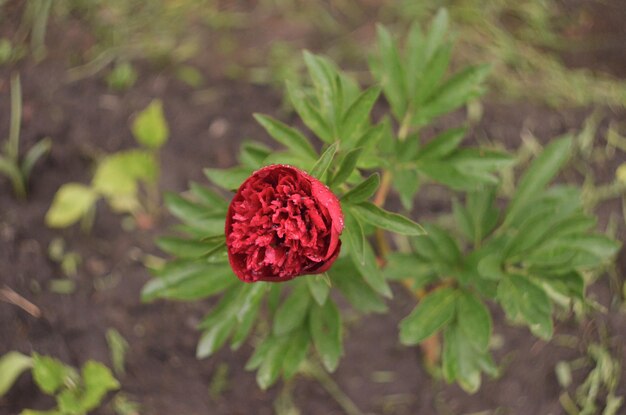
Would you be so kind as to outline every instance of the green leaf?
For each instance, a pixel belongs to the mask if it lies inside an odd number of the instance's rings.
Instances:
[[[306,95],[291,82],[287,82],[287,90],[290,102],[306,126],[318,136],[323,141],[327,143],[332,143],[334,140],[329,126],[317,109],[313,105]]]
[[[457,323],[459,328],[465,335],[469,343],[478,350],[487,352],[492,330],[492,322],[490,313],[486,306],[474,295],[467,292],[462,292],[457,298]]]
[[[310,316],[310,333],[314,344],[324,366],[329,372],[333,372],[337,367],[343,350],[342,337],[342,327],[341,316],[334,302],[328,299],[322,307],[314,303],[311,309]]]
[[[393,186],[398,193],[403,206],[407,211],[411,211],[413,206],[413,202],[421,183],[417,169],[411,168],[395,170],[393,174]]]
[[[509,205],[506,221],[507,223],[514,219],[540,192],[551,181],[567,160],[569,157],[572,140],[571,136],[565,136],[551,142],[531,164],[523,175],[519,181],[516,191]]]
[[[297,130],[292,128],[281,122],[270,117],[258,113],[254,115],[255,119],[261,124],[271,137],[291,150],[296,154],[305,157],[316,159],[317,155],[308,139],[301,133]]]
[[[246,315],[254,308],[256,303],[263,299],[268,290],[268,284],[263,282],[258,282],[249,287],[245,287],[247,289],[241,290],[239,300],[238,309],[236,314],[237,316],[237,320],[241,322],[244,320]]]
[[[261,389],[265,390],[277,380],[283,365],[283,360],[289,344],[289,336],[279,338],[274,342],[272,343],[270,348],[265,355],[261,363],[256,377],[257,383]]]
[[[235,327],[235,315],[229,315],[228,318],[223,319],[212,325],[209,329],[204,331],[198,343],[196,351],[196,358],[201,359],[206,358],[210,356],[222,347],[234,329]]]
[[[385,229],[395,233],[412,236],[424,235],[426,232],[420,225],[405,217],[398,214],[387,211],[369,202],[364,202],[353,206],[353,211],[362,219],[366,222],[379,228]]]
[[[223,237],[217,238],[213,238],[207,241],[198,241],[175,237],[161,237],[157,239],[156,243],[159,248],[165,252],[181,258],[198,258],[207,255],[226,245]]]
[[[46,394],[51,395],[64,385],[66,378],[71,375],[71,370],[58,360],[47,356],[43,356],[33,352],[32,359],[32,370],[33,378],[38,387]]]
[[[368,89],[361,94],[350,106],[344,115],[341,121],[340,137],[339,137],[342,142],[351,142],[358,137],[358,135],[369,123],[370,113],[381,92],[380,88],[375,86]]]
[[[364,283],[363,279],[353,263],[347,258],[339,258],[335,263],[329,272],[333,283],[353,307],[363,312],[373,312],[380,313],[385,312],[387,308],[384,302],[378,294],[371,288],[369,284]]]
[[[21,374],[32,367],[32,358],[15,351],[12,351],[7,353],[0,358],[0,398],[8,391]]]
[[[457,295],[455,290],[445,286],[434,291],[422,298],[415,309],[406,317],[400,323],[400,342],[405,345],[415,345],[434,334],[451,321],[455,312],[455,303]]]
[[[301,363],[306,357],[309,347],[310,339],[307,330],[301,329],[289,335],[289,343],[283,359],[283,375],[285,379],[290,379],[298,370]]]
[[[478,263],[477,270],[481,277],[492,280],[499,280],[505,278],[505,273],[503,269],[503,260],[500,252],[494,252],[483,256]]]
[[[396,43],[392,38],[388,31],[381,25],[377,25],[377,31],[378,47],[380,54],[380,60],[377,62],[380,66],[379,71],[372,71],[377,75],[386,97],[391,105],[394,115],[399,119],[403,118],[406,111],[407,104],[405,80],[405,74],[400,59]]]
[[[157,277],[149,281],[143,288],[141,296],[143,302],[153,301],[158,298],[166,298],[178,300],[193,300],[207,297],[220,292],[235,284],[238,280],[232,271],[228,263],[213,264],[202,261],[197,262],[183,261],[181,262],[171,262],[163,269],[158,272]]]
[[[465,136],[466,132],[466,128],[456,128],[447,130],[438,135],[434,138],[419,151],[417,159],[438,159],[443,158],[451,154],[455,150],[456,150]]]
[[[549,286],[557,292],[569,297],[584,301],[585,295],[584,293],[585,289],[585,282],[583,276],[578,272],[574,271],[566,274],[556,275],[552,275],[547,278],[543,279],[543,283]]]
[[[348,203],[360,203],[365,201],[372,197],[378,188],[380,181],[380,176],[378,173],[374,173],[346,193],[341,197],[341,201]]]
[[[331,164],[335,154],[339,146],[338,141],[328,147],[323,153],[317,161],[313,167],[310,172],[311,175],[321,180],[322,180],[328,169]]]
[[[44,156],[49,153],[52,145],[52,141],[48,136],[38,142],[26,152],[21,167],[21,172],[26,180],[30,175],[34,166],[37,162],[40,159]]]
[[[158,177],[159,167],[155,158],[151,152],[142,150],[130,150],[111,155],[104,158],[99,162],[92,182],[92,186],[95,190],[108,197],[115,197],[125,195],[135,195],[137,191],[137,184],[139,180],[149,183],[154,183]]]
[[[432,58],[428,63],[420,77],[418,85],[414,90],[414,98],[418,105],[422,103],[426,98],[432,95],[432,94],[440,84],[448,68],[452,52],[452,44],[449,43],[438,48]]]
[[[129,345],[125,338],[114,328],[107,329],[106,336],[107,344],[110,351],[111,361],[116,374],[121,375],[125,374],[125,365],[126,355]]]
[[[354,147],[361,147],[366,149],[375,147],[375,146],[383,137],[388,131],[390,127],[389,123],[388,118],[384,118],[384,120],[378,124],[367,129],[355,143]]]
[[[552,313],[552,305],[547,295],[543,289],[522,275],[511,275],[499,282],[497,293],[498,300],[509,318],[515,321],[520,319],[526,322],[533,333],[538,336],[546,340],[551,339],[553,328],[551,315]]]
[[[264,298],[265,290],[263,290],[263,295],[256,295],[252,296],[244,313],[240,309],[237,316],[239,323],[233,335],[231,343],[231,350],[237,350],[242,346],[249,335],[259,315],[259,311],[262,303],[262,299]]]
[[[352,214],[350,210],[346,210],[344,217],[345,226],[344,231],[345,237],[348,239],[350,247],[354,252],[357,261],[361,264],[365,264],[365,235],[361,224]]]
[[[55,195],[53,202],[45,217],[45,221],[47,226],[55,228],[67,227],[81,219],[93,206],[98,196],[96,192],[91,188],[81,184],[75,183],[68,183],[61,186]]]
[[[136,139],[140,144],[152,149],[157,149],[161,147],[169,137],[169,130],[164,116],[162,102],[159,100],[153,100],[148,107],[138,114],[132,125],[132,132]]]
[[[303,283],[299,283],[278,309],[274,317],[273,326],[273,333],[278,336],[288,333],[301,326],[305,320],[308,312],[311,298],[307,285]]]
[[[405,41],[404,50],[404,55],[406,63],[407,85],[407,90],[413,94],[419,86],[423,71],[424,66],[428,63],[425,57],[425,40],[419,23],[415,21],[410,28]]]
[[[453,198],[452,201],[452,210],[454,218],[456,225],[466,239],[475,243],[477,240],[474,236],[474,226],[468,210],[461,204],[457,198]]]
[[[91,360],[86,362],[82,369],[82,377],[84,388],[84,392],[80,400],[81,407],[82,411],[87,412],[92,410],[98,407],[105,395],[109,392],[120,388],[120,384],[111,373],[110,369],[100,363]]]
[[[242,183],[251,175],[252,169],[244,167],[235,167],[230,169],[224,169],[206,168],[203,170],[206,177],[212,182],[223,189],[232,190],[239,188]]]
[[[435,276],[432,264],[412,253],[391,252],[387,257],[387,262],[383,270],[385,278],[393,280],[404,280],[411,279],[414,289],[418,289],[433,281]]]
[[[165,203],[172,214],[186,224],[190,225],[201,232],[201,236],[205,238],[209,236],[218,235],[223,235],[224,231],[225,217],[225,211],[207,207],[194,202],[173,193],[166,193],[164,197]]]
[[[499,221],[499,212],[495,205],[496,186],[489,186],[473,192],[469,192],[466,197],[466,207],[461,211],[460,205],[455,201],[453,207],[456,220],[459,225],[470,241],[475,242],[480,241],[488,235],[495,227]]]
[[[355,148],[347,153],[340,163],[339,168],[329,183],[333,186],[339,185],[348,179],[354,170],[357,164],[359,158],[363,150],[362,148]]]
[[[489,65],[469,66],[453,76],[434,91],[417,112],[417,119],[426,121],[442,114],[450,112],[455,109],[464,104],[471,99],[476,98],[484,92],[483,83],[490,69]]]
[[[489,173],[463,172],[455,166],[445,161],[439,161],[427,162],[425,161],[420,163],[418,167],[419,171],[437,182],[447,186],[455,190],[464,191],[474,191],[486,184],[497,184],[498,181],[496,177]]]
[[[272,149],[261,143],[253,141],[244,141],[241,145],[239,159],[242,164],[249,167],[253,169],[258,169],[263,166],[264,160],[272,153]]]
[[[336,134],[337,120],[342,111],[340,103],[343,97],[337,90],[341,82],[337,82],[339,75],[330,63],[326,60],[305,50],[303,53],[305,63],[314,86],[321,111],[325,116],[330,125],[334,140],[333,141],[337,139]]]
[[[350,257],[355,266],[366,282],[372,288],[378,293],[388,298],[392,298],[392,292],[379,267],[376,261],[376,256],[368,240],[363,240],[363,255],[358,255],[353,247],[351,245],[349,251]]]
[[[426,228],[427,235],[423,238],[419,238],[422,240],[427,239],[431,241],[435,249],[436,253],[435,258],[441,263],[447,264],[451,266],[455,266],[459,264],[462,256],[461,252],[455,239],[441,227],[435,225],[429,224]],[[416,239],[414,242],[420,243]]]
[[[306,278],[307,285],[309,289],[310,294],[319,305],[323,305],[327,299],[330,291],[330,287],[324,279],[324,278],[318,275],[314,275]]]
[[[249,371],[257,369],[263,362],[269,351],[273,348],[275,344],[277,339],[272,336],[268,336],[256,346],[252,355],[246,363],[245,370]]]
[[[469,393],[474,393],[479,389],[481,382],[481,370],[493,376],[497,375],[497,368],[488,352],[475,348],[467,332],[463,330],[460,323],[456,322],[447,327],[444,332],[444,344],[442,358],[442,365],[444,377],[448,382],[456,379],[462,388]]]
[[[199,202],[217,211],[221,211],[226,212],[228,206],[228,202],[224,198],[224,197],[212,190],[207,187],[191,181],[190,186],[191,193],[197,198]],[[169,209],[172,210],[172,206],[168,206]]]

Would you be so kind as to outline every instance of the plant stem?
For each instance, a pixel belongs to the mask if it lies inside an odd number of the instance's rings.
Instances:
[[[412,117],[412,112],[410,109],[405,115],[401,123],[398,133],[398,138],[400,141],[404,141],[407,137],[409,133],[411,125]]]
[[[393,175],[390,170],[384,170],[382,177],[381,184],[375,196],[374,200],[374,204],[377,206],[382,207],[384,204],[388,195],[392,181]],[[384,259],[390,251],[388,243],[386,239],[384,230],[380,228],[376,228],[375,235],[376,240],[379,250],[380,257],[384,262]]]
[[[16,165],[18,164],[19,148],[19,139],[22,111],[22,99],[20,79],[19,74],[13,74],[11,77],[11,109],[10,128],[8,140],[7,151],[9,159]]]
[[[353,401],[343,392],[339,386],[326,371],[314,362],[307,360],[303,364],[301,369],[303,373],[315,379],[333,398],[341,407],[347,415],[363,415],[363,414]]]

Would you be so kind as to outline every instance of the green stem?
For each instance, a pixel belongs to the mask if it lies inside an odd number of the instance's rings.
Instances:
[[[13,163],[18,164],[19,148],[19,139],[22,111],[22,99],[20,79],[19,74],[13,74],[11,78],[11,111],[10,128],[7,149],[8,156]]]
[[[315,379],[335,400],[341,407],[347,415],[363,415],[363,414],[353,401],[343,392],[339,386],[324,369],[314,362],[308,360],[303,363],[302,368],[303,373]]]
[[[411,124],[412,118],[412,111],[409,110],[405,115],[401,123],[398,133],[398,140],[403,141],[407,138],[410,131]]]
[[[626,192],[626,184],[616,181],[606,185],[599,186],[592,190],[587,196],[585,203],[587,209],[592,210],[597,204],[607,200],[615,198]]]
[[[33,53],[36,60],[39,61],[44,58],[45,50],[45,39],[46,29],[50,11],[52,0],[39,0],[37,6],[34,18],[33,19],[33,24],[31,42],[33,49]]]
[[[27,195],[25,181],[24,182],[24,178],[21,174],[18,174],[11,176],[13,188],[15,193],[17,197],[21,200],[25,199]]]

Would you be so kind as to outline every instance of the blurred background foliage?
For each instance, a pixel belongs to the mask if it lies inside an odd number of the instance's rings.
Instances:
[[[37,60],[45,56],[45,42],[55,42],[55,33],[45,39],[49,19],[66,23],[59,26],[77,37],[71,50],[68,77],[70,81],[107,71],[109,84],[115,89],[124,89],[134,82],[136,74],[132,66],[146,60],[160,67],[174,65],[178,77],[195,86],[201,84],[202,76],[186,64],[207,57],[210,50],[216,72],[229,77],[270,84],[297,79],[302,69],[297,49],[306,47],[328,55],[359,73],[366,45],[372,42],[375,22],[383,23],[400,34],[414,21],[427,22],[439,7],[447,7],[451,14],[456,45],[453,55],[457,65],[489,62],[494,66],[490,78],[493,92],[506,98],[525,98],[544,102],[552,106],[583,106],[596,104],[622,107],[626,101],[626,83],[615,76],[624,71],[623,63],[598,59],[593,68],[577,68],[572,55],[617,51],[624,47],[618,39],[603,34],[606,26],[620,25],[619,1],[614,3],[553,0],[497,0],[486,2],[479,0],[360,0],[356,1],[286,0],[154,0],[150,1],[128,0],[2,0],[0,4],[0,36],[0,63],[12,62],[24,57],[29,49]],[[597,7],[614,7],[617,13],[614,21],[596,18]],[[17,29],[10,39],[7,35],[15,25]],[[87,37],[81,27],[89,27]]]

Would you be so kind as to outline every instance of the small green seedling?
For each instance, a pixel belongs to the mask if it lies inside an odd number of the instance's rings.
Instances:
[[[115,212],[132,214],[140,227],[148,228],[158,212],[160,198],[157,186],[159,175],[159,149],[167,141],[169,130],[163,112],[161,101],[155,100],[138,115],[132,125],[132,131],[135,138],[142,147],[108,155],[100,160],[90,186],[79,183],[66,183],[57,192],[45,219],[47,225],[54,228],[67,227],[82,219],[83,229],[89,229],[94,218],[96,202],[103,197]]]
[[[19,151],[19,141],[21,121],[22,102],[21,86],[19,76],[16,74],[11,77],[11,114],[9,135],[4,147],[0,153],[0,172],[9,178],[12,184],[14,192],[21,200],[27,196],[27,187],[28,179],[36,162],[49,152],[52,144],[51,139],[47,137],[41,140],[28,150],[23,158],[20,158]]]
[[[47,411],[23,410],[20,415],[83,415],[100,406],[103,399],[108,392],[119,389],[120,385],[106,366],[91,360],[86,362],[79,373],[75,368],[68,366],[54,358],[33,353],[30,357],[14,351],[8,353],[0,358],[0,398],[8,391],[22,373],[30,370],[37,386],[42,392],[55,398],[57,407]]]
[[[126,62],[122,62],[117,64],[106,77],[106,81],[110,89],[118,91],[124,91],[128,89],[134,85],[136,81],[138,76],[136,71],[130,63]]]

